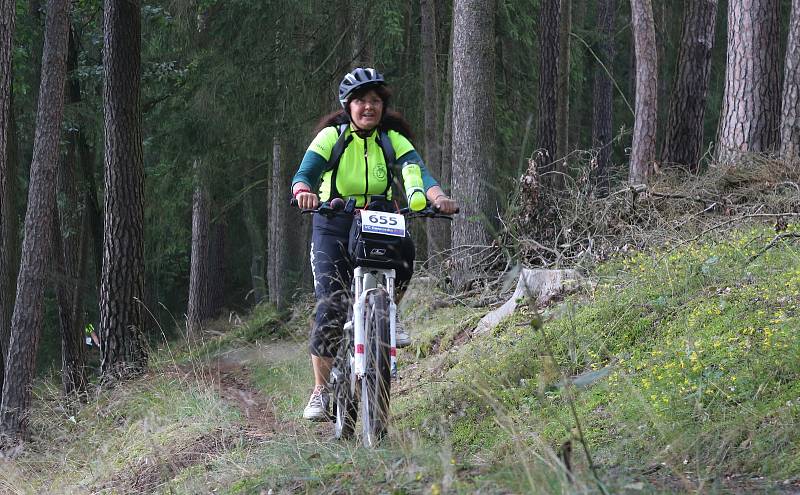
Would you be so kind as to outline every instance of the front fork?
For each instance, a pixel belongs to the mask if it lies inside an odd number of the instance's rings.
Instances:
[[[377,288],[377,278],[375,272],[363,267],[357,267],[354,271],[354,303],[353,314],[355,359],[354,370],[356,377],[360,378],[364,376],[366,368],[365,357],[365,315],[366,301],[371,291]],[[379,270],[385,280],[385,287],[389,297],[390,347],[391,371],[393,379],[395,377],[397,368],[396,359],[396,318],[397,308],[394,300],[395,284],[395,270]]]

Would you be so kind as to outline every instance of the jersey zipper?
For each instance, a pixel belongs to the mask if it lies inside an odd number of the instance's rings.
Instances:
[[[368,202],[369,175],[368,154],[368,138],[364,138],[364,151],[365,173],[365,191],[364,195],[365,201],[364,207]]]

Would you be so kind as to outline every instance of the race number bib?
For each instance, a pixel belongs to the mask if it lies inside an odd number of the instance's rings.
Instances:
[[[366,210],[362,210],[361,215],[362,222],[361,231],[365,233],[371,233],[395,236],[401,237],[405,237],[406,232],[405,221],[405,216],[398,214],[385,212]]]

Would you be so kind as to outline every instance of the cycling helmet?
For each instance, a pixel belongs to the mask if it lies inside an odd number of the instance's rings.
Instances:
[[[348,99],[353,92],[358,89],[370,86],[385,85],[385,81],[383,75],[373,68],[361,68],[359,67],[346,74],[339,85],[339,100],[343,108],[347,111],[347,103]]]

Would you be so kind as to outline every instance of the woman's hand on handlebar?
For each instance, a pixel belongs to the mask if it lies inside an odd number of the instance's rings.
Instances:
[[[295,197],[298,207],[303,210],[309,210],[316,209],[320,204],[319,198],[316,193],[310,192],[300,192]]]
[[[457,201],[448,197],[443,194],[437,198],[433,203],[433,208],[437,210],[441,213],[447,215],[451,215],[459,212],[459,206]]]

